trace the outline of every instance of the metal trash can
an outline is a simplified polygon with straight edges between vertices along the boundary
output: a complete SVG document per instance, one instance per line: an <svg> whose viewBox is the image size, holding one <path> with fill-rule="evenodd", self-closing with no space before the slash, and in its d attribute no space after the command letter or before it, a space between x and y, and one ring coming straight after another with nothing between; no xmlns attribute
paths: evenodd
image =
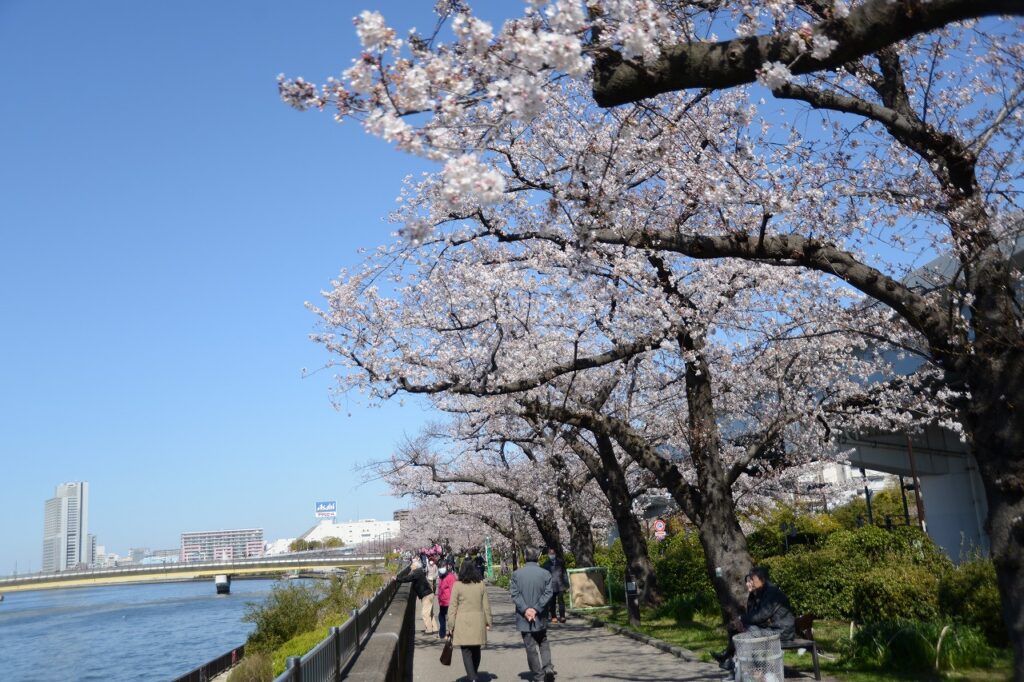
<svg viewBox="0 0 1024 682"><path fill-rule="evenodd" d="M736 651L734 659L736 682L783 682L784 676L783 654L779 634L753 633L738 633L733 639Z"/></svg>

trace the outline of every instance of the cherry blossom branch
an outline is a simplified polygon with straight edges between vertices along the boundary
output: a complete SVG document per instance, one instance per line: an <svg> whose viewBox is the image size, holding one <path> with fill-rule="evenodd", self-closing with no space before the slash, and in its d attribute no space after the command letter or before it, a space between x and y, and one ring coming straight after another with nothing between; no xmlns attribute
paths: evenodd
<svg viewBox="0 0 1024 682"><path fill-rule="evenodd" d="M1024 3L1020 0L868 0L842 17L835 15L810 27L812 35L835 41L837 45L825 56L817 57L801 52L791 43L789 34L774 34L739 38L718 42L691 42L678 44L664 50L659 58L648 66L637 60L625 59L619 52L607 49L599 51L595 60L593 94L595 100L601 107L611 107L673 91L698 87L722 89L754 82L765 63L789 63L792 74L803 74L831 70L919 34L926 33L958 21L996 15L1024 15Z"/></svg>

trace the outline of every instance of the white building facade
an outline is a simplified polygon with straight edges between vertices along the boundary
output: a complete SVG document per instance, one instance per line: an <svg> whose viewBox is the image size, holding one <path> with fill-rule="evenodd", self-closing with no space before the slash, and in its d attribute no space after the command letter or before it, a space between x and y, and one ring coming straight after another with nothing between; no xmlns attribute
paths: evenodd
<svg viewBox="0 0 1024 682"><path fill-rule="evenodd" d="M263 556L264 550L263 528L241 529L189 532L181 534L181 546L179 556L181 562L208 561L230 561Z"/></svg>
<svg viewBox="0 0 1024 682"><path fill-rule="evenodd" d="M373 519L367 519L337 523L329 519L325 519L305 533L301 538L310 541L317 540L321 542L327 538L332 537L340 538L346 546L351 546L398 538L400 529L400 521L380 521Z"/></svg>
<svg viewBox="0 0 1024 682"><path fill-rule="evenodd" d="M64 571L89 564L93 560L92 542L88 530L88 517L89 485L87 481L63 483L57 486L54 497L47 500L44 506L44 523L42 565L42 572Z"/></svg>

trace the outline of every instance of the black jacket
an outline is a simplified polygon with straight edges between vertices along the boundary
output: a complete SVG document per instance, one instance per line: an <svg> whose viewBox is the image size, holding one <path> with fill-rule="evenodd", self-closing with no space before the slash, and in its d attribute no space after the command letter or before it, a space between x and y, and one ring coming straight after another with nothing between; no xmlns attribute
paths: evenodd
<svg viewBox="0 0 1024 682"><path fill-rule="evenodd" d="M793 640L795 633L795 618L789 601L785 594L776 586L769 582L760 589L749 593L746 613L741 618L743 624L749 626L756 626L779 631L781 640Z"/></svg>
<svg viewBox="0 0 1024 682"><path fill-rule="evenodd" d="M418 598L422 598L434 592L426 576L424 569L411 570L411 566L404 569L397 574L396 579L399 582L411 582L413 591L415 592Z"/></svg>

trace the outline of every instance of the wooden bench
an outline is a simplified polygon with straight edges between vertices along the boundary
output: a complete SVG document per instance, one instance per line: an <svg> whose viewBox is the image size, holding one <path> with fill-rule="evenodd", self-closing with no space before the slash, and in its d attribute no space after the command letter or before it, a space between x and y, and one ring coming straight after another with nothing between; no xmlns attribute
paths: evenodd
<svg viewBox="0 0 1024 682"><path fill-rule="evenodd" d="M802 648L811 650L814 669L815 680L821 680L819 661L816 643L813 634L813 623L816 618L812 615L803 615L795 619L795 639L788 641L784 641L781 645L783 650L794 650Z"/></svg>

